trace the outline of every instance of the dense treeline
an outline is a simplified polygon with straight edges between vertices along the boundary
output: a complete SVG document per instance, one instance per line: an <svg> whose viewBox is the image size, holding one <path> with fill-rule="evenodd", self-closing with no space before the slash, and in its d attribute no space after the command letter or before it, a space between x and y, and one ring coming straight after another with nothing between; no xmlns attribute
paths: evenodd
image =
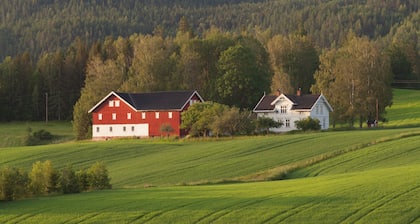
<svg viewBox="0 0 420 224"><path fill-rule="evenodd" d="M334 122L347 121L353 125L354 121L382 117L386 107L392 103L389 86L392 79L420 79L420 14L417 1L411 0L378 1L305 1L233 1L170 1L83 1L71 0L66 2L52 1L3 1L3 11L0 27L0 47L6 47L0 53L15 54L4 58L0 65L0 121L21 120L68 120L72 119L78 139L88 137L90 119L87 111L102 97L113 90L135 92L192 89L197 89L206 100L217 102L244 109L251 109L264 92L273 92L279 89L286 93L293 93L300 87L304 93L324 93L336 109L333 115ZM365 46L365 50L350 52L350 47ZM353 109L364 105L370 105L362 110ZM12 53L7 53L9 47L13 48ZM383 71L382 77L375 71ZM14 41L18 41L19 45L15 46Z"/></svg>
<svg viewBox="0 0 420 224"><path fill-rule="evenodd" d="M5 0L0 2L0 59L9 56L16 56L28 50L34 58L45 52L53 52L60 48L67 48L77 36L88 43L98 40L103 40L108 36L120 36L127 37L133 33L152 34L156 27L160 26L166 35L175 35L178 21L184 16L188 19L197 34L202 34L212 26L218 27L224 31L251 31L256 29L269 30L274 34L288 35L302 27L317 45L323 48L345 40L347 32L351 29L358 35L364 35L374 39L385 36L412 14L419 10L420 4L418 0L365 0L361 1L349 0L212 0L197 1L193 0L161 0L157 1L117 0L100 1L92 0L87 1L75 0L64 1L42 0L25 0L21 1Z"/></svg>

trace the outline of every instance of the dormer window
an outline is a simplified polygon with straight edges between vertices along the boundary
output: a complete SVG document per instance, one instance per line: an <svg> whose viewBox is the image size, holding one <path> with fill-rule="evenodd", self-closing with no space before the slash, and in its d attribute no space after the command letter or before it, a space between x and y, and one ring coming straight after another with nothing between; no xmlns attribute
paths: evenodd
<svg viewBox="0 0 420 224"><path fill-rule="evenodd" d="M283 114L287 113L287 106L285 105L281 105L280 109L280 113Z"/></svg>

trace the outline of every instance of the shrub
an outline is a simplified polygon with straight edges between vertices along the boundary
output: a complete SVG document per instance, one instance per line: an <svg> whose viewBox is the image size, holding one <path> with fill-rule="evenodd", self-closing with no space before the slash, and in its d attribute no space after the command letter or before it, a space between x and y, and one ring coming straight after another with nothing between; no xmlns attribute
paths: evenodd
<svg viewBox="0 0 420 224"><path fill-rule="evenodd" d="M47 141L52 139L53 137L53 135L49 132L43 129L37 131L32 133L32 129L29 127L27 131L28 131L28 133L25 139L25 145L38 145L42 143L42 141Z"/></svg>
<svg viewBox="0 0 420 224"><path fill-rule="evenodd" d="M33 164L31 172L29 174L21 169L11 168L4 168L0 169L0 201L11 201L20 198L24 198L33 195L48 195L52 193L62 193L66 194L73 193L89 190L111 189L110 179L108 176L108 172L104 164L98 162L86 170L81 170L76 173L70 165L69 165L57 172L52 166L51 161L48 160L43 162L38 161Z"/></svg>
<svg viewBox="0 0 420 224"><path fill-rule="evenodd" d="M51 133L43 129L40 130L33 133L33 137L37 138L35 139L44 140L51 140L53 136L52 135Z"/></svg>
<svg viewBox="0 0 420 224"><path fill-rule="evenodd" d="M108 171L105 166L103 162L97 162L97 163L91 166L87 171L87 178L90 191L91 190L96 190L109 189L111 188L110 179L108 176Z"/></svg>
<svg viewBox="0 0 420 224"><path fill-rule="evenodd" d="M59 175L58 184L58 188L62 193L67 194L73 193L77 193L81 192L81 188L77 177L75 172L72 167L68 165L60 171Z"/></svg>
<svg viewBox="0 0 420 224"><path fill-rule="evenodd" d="M295 122L297 129L305 131L310 130L319 130L321 129L320 122L318 119L314 119L310 117L308 117L308 118L296 121Z"/></svg>
<svg viewBox="0 0 420 224"><path fill-rule="evenodd" d="M28 174L22 170L20 170L16 168L10 168L4 167L6 168L0 169L0 200L10 201L15 199L22 198L26 196L28 192L26 186L27 186L29 181L28 178Z"/></svg>
<svg viewBox="0 0 420 224"><path fill-rule="evenodd" d="M30 171L29 176L30 182L29 187L32 193L36 195L41 195L49 193L56 192L57 190L58 175L57 173L52 166L52 162L48 160L43 163L39 161L33 164L31 172Z"/></svg>
<svg viewBox="0 0 420 224"><path fill-rule="evenodd" d="M272 119L273 118L265 117L258 117L255 121L255 125L257 133L258 132L265 131L268 135L270 127L271 128L277 128L282 126L283 124L283 123L279 121L279 122Z"/></svg>

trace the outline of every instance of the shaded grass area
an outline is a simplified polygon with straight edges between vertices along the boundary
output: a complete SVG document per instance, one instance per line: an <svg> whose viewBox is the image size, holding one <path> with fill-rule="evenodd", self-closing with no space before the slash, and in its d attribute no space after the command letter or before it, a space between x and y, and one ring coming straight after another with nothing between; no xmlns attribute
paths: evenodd
<svg viewBox="0 0 420 224"><path fill-rule="evenodd" d="M33 132L41 130L45 130L49 132L53 135L53 139L49 141L43 142L46 144L56 143L69 141L74 139L71 122L51 121L47 123L43 122L16 122L0 123L0 147L12 147L21 146L25 145L25 140L27 136L30 128Z"/></svg>
<svg viewBox="0 0 420 224"><path fill-rule="evenodd" d="M0 203L0 222L7 223L162 223L319 223L418 223L420 211L420 182L418 181L419 165L409 165L390 168L373 169L364 171L291 180L240 184L182 187L169 187L138 189L120 189L116 190L46 198L42 198L6 203Z"/></svg>

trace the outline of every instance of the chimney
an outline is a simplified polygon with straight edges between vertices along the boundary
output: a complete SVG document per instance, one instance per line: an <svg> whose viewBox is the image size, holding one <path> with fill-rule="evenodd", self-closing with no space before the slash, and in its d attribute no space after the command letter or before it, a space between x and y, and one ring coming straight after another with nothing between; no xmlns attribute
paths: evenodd
<svg viewBox="0 0 420 224"><path fill-rule="evenodd" d="M301 88L298 88L297 93L296 95L299 96L301 96Z"/></svg>
<svg viewBox="0 0 420 224"><path fill-rule="evenodd" d="M277 89L276 94L276 96L280 96L282 93L280 89Z"/></svg>

